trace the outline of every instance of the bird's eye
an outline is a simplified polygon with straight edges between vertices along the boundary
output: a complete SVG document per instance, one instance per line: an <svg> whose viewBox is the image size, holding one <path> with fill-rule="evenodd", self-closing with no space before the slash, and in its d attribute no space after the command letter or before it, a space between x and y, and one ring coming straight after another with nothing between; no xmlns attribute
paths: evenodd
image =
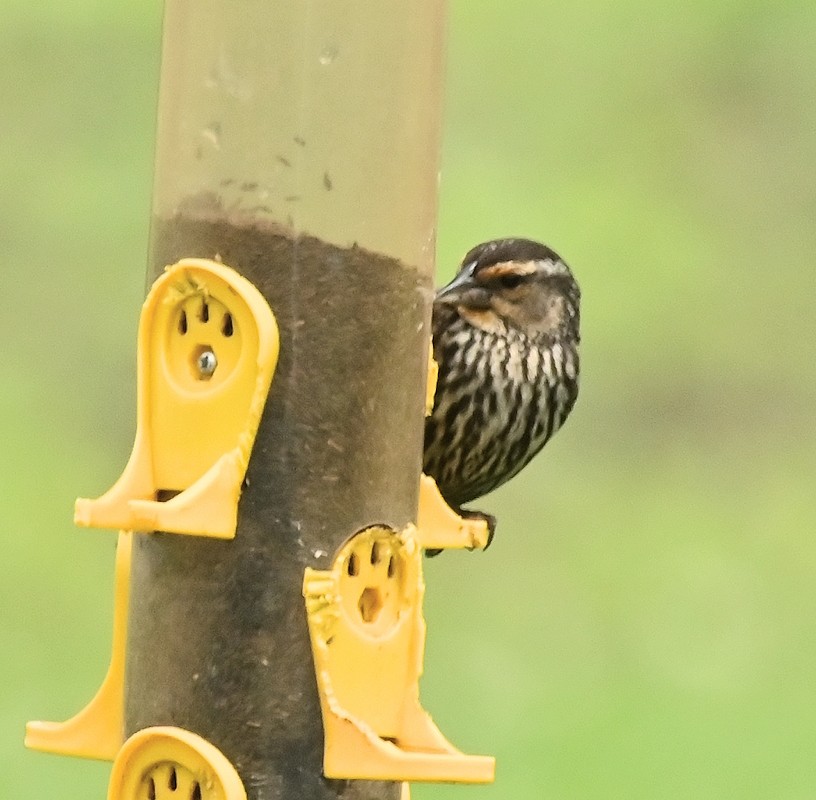
<svg viewBox="0 0 816 800"><path fill-rule="evenodd" d="M509 289L513 289L519 286L524 281L524 276L516 274L507 274L499 277L499 283L502 288Z"/></svg>

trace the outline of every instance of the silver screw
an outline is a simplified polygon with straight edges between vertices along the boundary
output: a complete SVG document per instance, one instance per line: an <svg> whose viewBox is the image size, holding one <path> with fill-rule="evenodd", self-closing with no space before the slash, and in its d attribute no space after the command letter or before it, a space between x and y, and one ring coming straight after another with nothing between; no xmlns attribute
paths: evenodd
<svg viewBox="0 0 816 800"><path fill-rule="evenodd" d="M202 378L208 378L212 376L217 366L217 359L214 352L210 349L206 349L197 357L197 364L199 372Z"/></svg>

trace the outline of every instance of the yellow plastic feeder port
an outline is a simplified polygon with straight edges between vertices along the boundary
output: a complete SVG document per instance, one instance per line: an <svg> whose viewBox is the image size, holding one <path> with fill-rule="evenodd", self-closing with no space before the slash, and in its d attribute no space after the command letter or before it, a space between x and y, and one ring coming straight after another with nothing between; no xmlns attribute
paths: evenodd
<svg viewBox="0 0 816 800"><path fill-rule="evenodd" d="M439 781L473 783L492 782L496 763L492 757L464 755L449 743L420 704L418 686L424 655L425 625L421 610L424 587L421 565L421 547L413 525L399 532L383 526L373 526L358 533L341 548L330 570L306 569L303 588L324 724L324 775L331 778L407 781Z"/></svg>
<svg viewBox="0 0 816 800"><path fill-rule="evenodd" d="M173 727L153 727L141 730L129 738L116 757L109 782L108 800L241 800L246 800L246 792L237 771L219 749L201 737L189 731Z"/></svg>
<svg viewBox="0 0 816 800"><path fill-rule="evenodd" d="M124 740L124 681L132 544L132 533L121 531L117 544L115 571L112 652L109 668L101 686L89 704L72 718L64 722L35 721L27 723L25 745L32 749L73 756L106 760L113 760Z"/></svg>
<svg viewBox="0 0 816 800"><path fill-rule="evenodd" d="M107 800L246 800L246 792L237 771L220 750L195 733L177 727L151 727L140 730L124 741L124 683L132 541L133 533L121 531L117 547L112 655L109 670L97 694L85 708L66 722L30 722L27 727L26 747L60 754L113 761Z"/></svg>
<svg viewBox="0 0 816 800"><path fill-rule="evenodd" d="M275 317L259 290L235 271L210 259L185 259L167 268L149 292L141 314L138 339L138 417L134 448L122 476L108 492L96 500L78 499L74 519L79 526L145 531L155 530L232 539L236 529L237 505L250 454L278 358L279 335Z"/></svg>

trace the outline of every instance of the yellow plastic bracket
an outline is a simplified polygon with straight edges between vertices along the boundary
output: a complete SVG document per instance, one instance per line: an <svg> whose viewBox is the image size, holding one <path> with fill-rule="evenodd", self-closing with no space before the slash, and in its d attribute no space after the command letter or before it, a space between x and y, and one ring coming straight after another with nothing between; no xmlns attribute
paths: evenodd
<svg viewBox="0 0 816 800"><path fill-rule="evenodd" d="M114 763L108 789L108 800L174 800L192 798L203 800L246 800L246 792L237 771L223 753L208 741L190 731L173 727L154 727L141 730L130 737L119 752Z"/></svg>
<svg viewBox="0 0 816 800"><path fill-rule="evenodd" d="M130 532L120 532L117 544L115 568L113 634L110 666L100 688L88 705L72 718L63 723L35 721L27 724L25 743L31 749L74 756L106 760L113 760L124 741L124 681L132 538Z"/></svg>
<svg viewBox="0 0 816 800"><path fill-rule="evenodd" d="M419 683L424 655L425 625L421 610L424 591L421 550L413 525L398 533L384 526L374 526L357 533L339 551L330 570L305 569L303 588L324 725L324 773L327 778L478 783L492 782L496 765L492 757L464 755L449 743L419 702Z"/></svg>
<svg viewBox="0 0 816 800"><path fill-rule="evenodd" d="M228 266L206 259L185 259L167 268L150 290L141 313L138 338L138 391L137 430L133 450L122 476L106 494L95 500L81 498L76 501L75 522L81 526L146 531L154 530L226 538L234 537L241 486L278 357L280 336L274 314L256 287Z"/></svg>
<svg viewBox="0 0 816 800"><path fill-rule="evenodd" d="M438 364L435 360L433 354L433 348L432 343L429 343L429 350L427 371L426 394L425 417L430 416L433 409L438 378Z"/></svg>
<svg viewBox="0 0 816 800"><path fill-rule="evenodd" d="M422 474L420 481L419 502L417 528L420 543L423 548L455 548L482 549L488 544L488 527L486 522L480 519L466 519L457 514L445 501L432 477Z"/></svg>
<svg viewBox="0 0 816 800"><path fill-rule="evenodd" d="M483 549L488 543L488 530L487 523L478 519L465 519L455 512L445 501L432 477L422 474L420 484L418 518L417 526L420 545L424 548L435 549L462 548L471 549ZM426 388L426 417L432 413L438 377L438 365L433 356L433 348L431 343L428 361Z"/></svg>

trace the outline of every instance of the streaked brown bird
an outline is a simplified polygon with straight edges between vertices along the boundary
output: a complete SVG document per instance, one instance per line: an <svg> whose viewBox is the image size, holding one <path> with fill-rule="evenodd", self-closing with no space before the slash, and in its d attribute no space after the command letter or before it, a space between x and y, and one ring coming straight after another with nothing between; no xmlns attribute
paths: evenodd
<svg viewBox="0 0 816 800"><path fill-rule="evenodd" d="M434 302L432 324L434 357L440 367L433 408L425 427L424 472L434 477L445 500L463 514L487 519L491 541L496 519L484 513L461 510L461 506L489 492L512 478L537 454L568 418L578 395L580 324L580 289L568 265L551 248L529 239L509 238L482 243L467 253L454 280L438 291Z"/></svg>

